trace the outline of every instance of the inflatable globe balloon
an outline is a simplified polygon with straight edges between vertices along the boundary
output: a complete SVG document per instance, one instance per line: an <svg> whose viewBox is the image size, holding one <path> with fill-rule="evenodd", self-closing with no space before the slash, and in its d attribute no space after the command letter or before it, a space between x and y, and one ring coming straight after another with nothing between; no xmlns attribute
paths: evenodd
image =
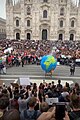
<svg viewBox="0 0 80 120"><path fill-rule="evenodd" d="M0 58L0 63L2 63L2 58Z"/></svg>
<svg viewBox="0 0 80 120"><path fill-rule="evenodd" d="M41 60L41 65L42 69L47 73L52 71L50 70L54 70L55 69L57 65L57 61L53 56L49 55L45 56L43 56Z"/></svg>

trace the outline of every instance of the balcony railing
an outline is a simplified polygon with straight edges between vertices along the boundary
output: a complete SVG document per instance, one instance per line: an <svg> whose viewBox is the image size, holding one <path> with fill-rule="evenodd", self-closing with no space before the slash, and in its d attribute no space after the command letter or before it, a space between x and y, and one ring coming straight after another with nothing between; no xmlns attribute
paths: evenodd
<svg viewBox="0 0 80 120"><path fill-rule="evenodd" d="M44 17L40 16L40 21L43 22L44 21L49 22L50 20L50 16L46 17L48 18L42 18Z"/></svg>

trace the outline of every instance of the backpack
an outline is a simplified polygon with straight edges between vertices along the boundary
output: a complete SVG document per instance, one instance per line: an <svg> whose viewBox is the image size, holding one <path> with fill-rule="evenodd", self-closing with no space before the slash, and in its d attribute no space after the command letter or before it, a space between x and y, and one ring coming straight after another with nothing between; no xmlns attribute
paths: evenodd
<svg viewBox="0 0 80 120"><path fill-rule="evenodd" d="M37 120L37 110L36 112L35 110L33 115L28 115L28 111L27 113L28 110L24 110L24 116L25 120Z"/></svg>
<svg viewBox="0 0 80 120"><path fill-rule="evenodd" d="M77 115L75 114L77 113L71 112L70 111L69 116L71 116L71 118L73 118L75 120L80 120L80 117Z"/></svg>

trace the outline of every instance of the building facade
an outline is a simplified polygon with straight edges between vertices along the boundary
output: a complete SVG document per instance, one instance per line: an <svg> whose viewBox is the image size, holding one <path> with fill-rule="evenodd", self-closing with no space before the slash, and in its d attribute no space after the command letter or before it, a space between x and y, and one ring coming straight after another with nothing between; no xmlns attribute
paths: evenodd
<svg viewBox="0 0 80 120"><path fill-rule="evenodd" d="M73 4L72 0L18 0L15 4L15 0L14 3L14 5L12 0L6 0L6 27L7 39L23 39L42 40L42 39L45 40L80 40L80 3L79 1L78 5Z"/></svg>
<svg viewBox="0 0 80 120"><path fill-rule="evenodd" d="M2 18L0 18L0 39L6 39L6 20Z"/></svg>

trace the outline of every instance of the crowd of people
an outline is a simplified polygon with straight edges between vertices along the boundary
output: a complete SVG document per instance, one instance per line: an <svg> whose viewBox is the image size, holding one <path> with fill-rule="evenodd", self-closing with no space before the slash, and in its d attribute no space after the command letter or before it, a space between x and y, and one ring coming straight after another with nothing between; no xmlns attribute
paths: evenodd
<svg viewBox="0 0 80 120"><path fill-rule="evenodd" d="M36 83L29 85L25 87L18 85L14 85L13 87L9 86L7 87L4 83L3 86L0 86L0 120L79 120L80 118L80 87L78 83L75 83L73 87L70 86L69 83L66 82L64 86L61 84L61 80L58 80L58 83L55 85L53 80L50 84L49 82L49 84L45 82L41 83L40 82L39 88ZM52 104L49 104L49 100L48 102L47 99L51 99L52 98L56 98L59 100L56 102L52 102Z"/></svg>
<svg viewBox="0 0 80 120"><path fill-rule="evenodd" d="M45 55L49 54L52 48L51 46L51 42L47 41L36 41L32 40L32 41L27 40L21 41L11 40L13 41L8 40L6 41L7 40L1 41L0 40L1 52L1 56L5 56L0 59L3 59L3 62L1 62L0 67L1 65L0 69L3 70L5 62L7 67L12 66L19 66L21 64L23 68L24 66L24 64L40 64L40 62L39 62L42 56ZM8 51L8 48L12 48L10 49ZM45 50L44 48L45 46Z"/></svg>
<svg viewBox="0 0 80 120"><path fill-rule="evenodd" d="M36 65L40 64L40 59L41 61L42 56L50 54L57 58L57 60L60 64L65 65L69 65L69 64L72 60L72 59L76 61L77 65L80 66L80 41L62 41L58 40L60 41L40 40L35 40L37 41L33 40L0 40L0 71L4 71L2 72L5 73L7 72L3 72L5 71L5 66L9 67L10 66L19 66L21 64L23 68L25 64L38 64Z"/></svg>
<svg viewBox="0 0 80 120"><path fill-rule="evenodd" d="M52 49L54 46L55 48L55 52L60 54L61 55L65 55L67 57L70 55L72 57L80 58L80 41L70 41L66 40L62 41L60 40L56 41L44 40L0 40L0 48L1 50L1 47L3 52L6 48L10 47L14 47L12 48L16 49L16 52L23 52L25 51L29 54L37 54L38 56L42 56L49 53Z"/></svg>
<svg viewBox="0 0 80 120"><path fill-rule="evenodd" d="M53 81L49 84L44 81L43 83L40 83L39 88L36 83L29 85L25 87L19 85L7 86L4 83L0 88L0 120L79 120L80 118L80 87L78 83L75 83L75 85L71 87L67 81L64 87L61 83L61 80L58 80L58 82L56 86ZM46 40L48 41L42 40L23 40L1 40L0 43L0 72L6 73L4 68L6 67L4 66L11 67L15 65L17 67L21 64L23 68L25 64L36 64L38 65L40 61L42 56L50 54L55 56L60 63L64 65L64 64L69 65L70 60L76 61L76 59L80 59L80 41L52 41ZM71 64L71 75L73 75L75 70L75 66ZM50 98L56 98L56 102L49 101L51 100L55 101L54 100ZM74 70L73 72L73 68L74 66Z"/></svg>

